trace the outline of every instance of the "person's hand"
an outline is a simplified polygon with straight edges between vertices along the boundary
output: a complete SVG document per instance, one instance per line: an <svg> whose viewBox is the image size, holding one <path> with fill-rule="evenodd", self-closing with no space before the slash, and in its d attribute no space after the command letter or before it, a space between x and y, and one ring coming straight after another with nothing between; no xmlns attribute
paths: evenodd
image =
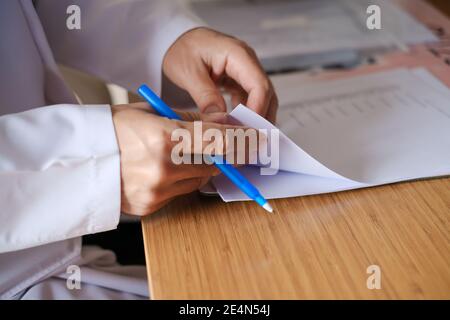
<svg viewBox="0 0 450 320"><path fill-rule="evenodd" d="M244 128L222 124L216 122L226 123L226 114L202 115L202 121L203 132L194 132L194 120L200 120L199 114L184 112L177 112L185 121L171 120L155 115L147 103L133 103L135 104L111 106L112 116L120 151L121 171L121 208L124 213L142 216L153 212L162 207L176 196L194 191L201 187L208 181L210 177L219 173L218 169L214 165L202 164L175 164L171 157L172 149L178 142L171 139L172 132L176 129L187 129L190 133L193 142L196 136L211 128L219 129L224 139L226 139L226 128ZM204 142L200 146L192 144L191 153L201 154L208 143ZM226 144L222 150L215 150L220 154L226 154ZM202 141L202 137L198 137Z"/></svg>
<svg viewBox="0 0 450 320"><path fill-rule="evenodd" d="M220 90L222 88L230 93L233 106L242 103L264 117L273 122L275 121L278 101L271 82L262 68L254 51L245 43L237 39L206 28L198 28L187 32L178 38L168 50L163 60L163 70L166 76L177 85L188 92L202 112L206 113L217 112L226 112L226 106Z"/></svg>

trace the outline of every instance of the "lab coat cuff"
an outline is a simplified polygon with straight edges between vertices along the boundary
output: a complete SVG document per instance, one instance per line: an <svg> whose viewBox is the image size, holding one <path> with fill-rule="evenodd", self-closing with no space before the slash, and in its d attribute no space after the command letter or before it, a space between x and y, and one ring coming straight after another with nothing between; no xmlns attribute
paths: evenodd
<svg viewBox="0 0 450 320"><path fill-rule="evenodd" d="M119 223L121 202L120 177L120 155L113 122L112 119L111 109L109 105L89 105L85 107L89 133L91 139L90 146L95 162L94 188L93 203L92 202L93 213L90 218L89 233L95 233L115 229Z"/></svg>

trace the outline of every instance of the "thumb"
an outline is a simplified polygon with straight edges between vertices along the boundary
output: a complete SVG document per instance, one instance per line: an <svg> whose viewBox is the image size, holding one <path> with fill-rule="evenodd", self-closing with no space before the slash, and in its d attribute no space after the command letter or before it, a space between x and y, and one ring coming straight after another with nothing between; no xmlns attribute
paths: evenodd
<svg viewBox="0 0 450 320"><path fill-rule="evenodd" d="M206 66L202 65L197 67L195 71L191 73L190 77L184 87L187 90L202 113L226 112L226 105L223 97L220 91L211 78L210 74Z"/></svg>

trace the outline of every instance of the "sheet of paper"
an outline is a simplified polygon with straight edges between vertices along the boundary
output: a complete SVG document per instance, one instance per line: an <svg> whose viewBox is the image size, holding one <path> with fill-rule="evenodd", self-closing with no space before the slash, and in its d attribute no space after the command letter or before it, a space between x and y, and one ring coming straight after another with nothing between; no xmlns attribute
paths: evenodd
<svg viewBox="0 0 450 320"><path fill-rule="evenodd" d="M287 197L345 190L420 178L450 175L450 94L448 89L424 69L415 70L397 69L348 79L328 81L317 84L299 87L292 81L277 90L280 98L279 127L287 135L280 138L280 167L283 171L273 176L261 176L258 167L245 167L243 172L260 190L268 198ZM271 124L241 105L232 112L232 116L245 125L261 128L272 128ZM219 176L213 182L224 201L243 200L247 198L224 177Z"/></svg>
<svg viewBox="0 0 450 320"><path fill-rule="evenodd" d="M367 49L391 47L424 42L435 41L436 37L420 23L398 7L388 1L382 0L314 0L292 1L267 0L257 1L233 0L217 1L191 1L191 6L194 12L209 25L216 29L240 38L247 42L252 46L263 61L268 58L296 55L308 55L329 52L340 52L344 50ZM372 4L376 4L381 7L382 17L382 30L369 30L366 25L367 14L365 9Z"/></svg>

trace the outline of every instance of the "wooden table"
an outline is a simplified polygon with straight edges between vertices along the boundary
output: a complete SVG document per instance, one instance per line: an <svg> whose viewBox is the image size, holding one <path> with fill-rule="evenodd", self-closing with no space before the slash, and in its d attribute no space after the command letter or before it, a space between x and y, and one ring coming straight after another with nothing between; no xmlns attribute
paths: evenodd
<svg viewBox="0 0 450 320"><path fill-rule="evenodd" d="M394 298L405 299L450 299L450 177L421 181L409 182L344 192L271 201L275 209L275 214L267 214L252 202L224 203L219 199L201 196L196 194L181 198L158 213L143 219L143 229L151 294L154 299L275 299L390 299ZM381 289L368 289L366 283L369 276L366 272L369 265L379 265L381 272Z"/></svg>
<svg viewBox="0 0 450 320"><path fill-rule="evenodd" d="M223 203L220 199L201 196L196 194L180 198L159 212L146 218L142 222L151 295L153 299L397 299L450 299L450 177L409 182L344 192L271 201L275 209L275 214L268 214L251 202ZM433 22L450 27L448 19L422 1L395 0L426 23ZM380 266L381 273L381 289L367 289L367 268L372 265Z"/></svg>

